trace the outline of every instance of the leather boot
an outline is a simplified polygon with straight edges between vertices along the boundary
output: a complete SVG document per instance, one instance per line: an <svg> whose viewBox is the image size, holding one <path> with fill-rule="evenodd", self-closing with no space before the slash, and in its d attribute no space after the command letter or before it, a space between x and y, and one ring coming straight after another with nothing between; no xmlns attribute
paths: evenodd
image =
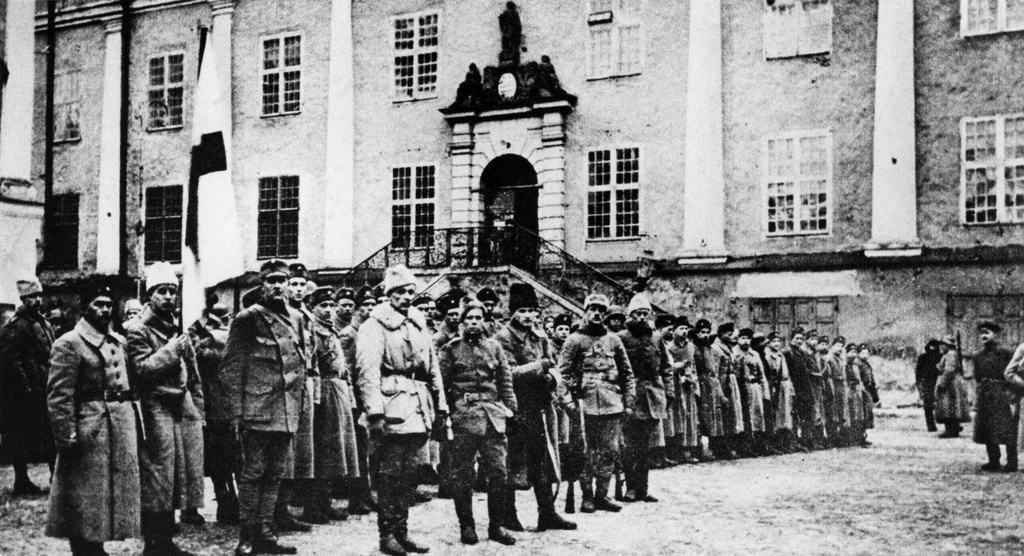
<svg viewBox="0 0 1024 556"><path fill-rule="evenodd" d="M547 510L541 510L538 517L538 524L537 528L538 532L550 530L577 530L577 524L567 520L557 514L553 507Z"/></svg>
<svg viewBox="0 0 1024 556"><path fill-rule="evenodd" d="M460 540L463 544L474 545L478 543L478 537L475 530L475 520L473 515L472 498L470 494L466 493L454 497L454 501L456 513L460 526ZM492 499L493 495L488 495L488 504L489 514L492 504ZM495 516L491 514L490 519L495 521Z"/></svg>
<svg viewBox="0 0 1024 556"><path fill-rule="evenodd" d="M596 489L594 499L594 509L611 512L618 512L623 508L608 498L610 478L597 478L596 483Z"/></svg>
<svg viewBox="0 0 1024 556"><path fill-rule="evenodd" d="M1017 445L1006 445L1006 464L1003 468L1003 471L1008 472L1016 472L1018 469L1018 454Z"/></svg>
<svg viewBox="0 0 1024 556"><path fill-rule="evenodd" d="M516 539L504 528L499 525L491 524L488 528L488 538L494 541L507 546L511 546L516 544Z"/></svg>
<svg viewBox="0 0 1024 556"><path fill-rule="evenodd" d="M393 556L406 556L407 552L392 534L380 539L379 549L385 554Z"/></svg>
<svg viewBox="0 0 1024 556"><path fill-rule="evenodd" d="M516 504L516 491L510 487L503 487L503 494L504 502L503 506L504 514L502 517L501 524L510 531L521 532L525 530L519 519Z"/></svg>
<svg viewBox="0 0 1024 556"><path fill-rule="evenodd" d="M421 554L429 552L429 548L424 545L422 545L415 541L409 536L407 531L403 531L403 532L395 534L395 538L405 551L411 553L419 553Z"/></svg>
<svg viewBox="0 0 1024 556"><path fill-rule="evenodd" d="M253 553L258 553L284 555L290 555L297 554L298 551L296 547L280 543L277 536L268 524L261 524L258 528L253 543Z"/></svg>
<svg viewBox="0 0 1024 556"><path fill-rule="evenodd" d="M240 529L239 536L239 541L234 552L235 556L250 556L254 553L253 540L257 528L252 524L243 524Z"/></svg>
<svg viewBox="0 0 1024 556"><path fill-rule="evenodd" d="M593 488L590 480L581 480L581 498L580 511L583 513L595 513L594 495Z"/></svg>

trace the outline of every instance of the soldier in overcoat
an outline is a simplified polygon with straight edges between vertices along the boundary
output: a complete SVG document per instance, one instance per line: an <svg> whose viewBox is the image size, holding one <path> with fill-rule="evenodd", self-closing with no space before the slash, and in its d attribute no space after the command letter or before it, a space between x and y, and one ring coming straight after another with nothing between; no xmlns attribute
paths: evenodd
<svg viewBox="0 0 1024 556"><path fill-rule="evenodd" d="M448 410L436 355L423 315L409 305L418 288L418 281L406 267L399 265L386 270L383 287L388 302L377 305L360 328L357 339L358 393L366 412L373 450L378 460L377 480L379 501L378 524L381 551L388 554L423 553L429 550L412 539L408 532L408 508L416 488L416 474L422 462L421 454L435 425L435 413L439 420L447 417Z"/></svg>
<svg viewBox="0 0 1024 556"><path fill-rule="evenodd" d="M334 326L334 291L329 287L320 287L310 294L309 303L314 317L313 332L315 345L314 356L320 379L319 398L314 407L314 479L312 492L307 493L303 520L312 523L322 524L332 520L347 520L348 513L331 507L331 485L337 480L359 477L359 467L354 417L355 399L349 369L346 365L338 331Z"/></svg>
<svg viewBox="0 0 1024 556"><path fill-rule="evenodd" d="M846 377L848 397L848 403L851 427L850 441L858 443L865 438L866 430L866 423L864 401L865 390L861 378L860 368L857 362L857 346L853 342L846 345L844 357L844 372Z"/></svg>
<svg viewBox="0 0 1024 556"><path fill-rule="evenodd" d="M146 544L144 555L184 554L173 542L175 509L182 509L184 515L195 512L204 504L204 451L203 440L204 410L203 393L194 347L188 335L183 333L175 313L178 287L178 279L170 263L159 262L146 269L146 288L148 300L137 320L126 326L127 351L131 381L140 396L145 432L140 451L142 510L142 531Z"/></svg>
<svg viewBox="0 0 1024 556"><path fill-rule="evenodd" d="M704 459L719 457L727 458L731 456L723 441L725 434L723 415L723 406L727 406L730 402L723 391L718 373L718 360L712 350L711 322L706 319L699 319L692 330L694 349L694 363L701 393L699 418L702 435L708 437L709 454Z"/></svg>
<svg viewBox="0 0 1024 556"><path fill-rule="evenodd" d="M53 329L42 313L42 287L37 279L17 281L18 292L22 304L11 319L0 329L0 439L0 447L13 465L14 477L12 496L31 496L45 494L45 490L32 483L28 475L28 464L34 462L48 462L52 470L55 455L47 417L46 388L51 348L55 337Z"/></svg>
<svg viewBox="0 0 1024 556"><path fill-rule="evenodd" d="M870 446L866 434L867 429L874 428L874 406L879 402L879 396L873 370L869 360L871 347L863 343L857 346L857 355L855 363L862 386L861 401L864 418L859 436L853 440L864 447Z"/></svg>
<svg viewBox="0 0 1024 556"><path fill-rule="evenodd" d="M464 291L457 289L450 289L439 297L435 303L437 311L441 314L441 321L437 326L437 330L433 332L432 340L436 349L439 349L460 335L459 326L460 310L461 302L466 296Z"/></svg>
<svg viewBox="0 0 1024 556"><path fill-rule="evenodd" d="M794 418L795 404L795 393L786 359L782 353L782 338L778 333L773 331L766 336L767 344L764 354L770 370L774 410L774 434L776 447L783 452L791 452L795 450Z"/></svg>
<svg viewBox="0 0 1024 556"><path fill-rule="evenodd" d="M633 415L625 421L625 447L622 460L628 490L622 498L627 502L658 502L657 498L649 493L649 473L653 457L651 447L661 420L667 416L667 406L665 382L670 379L671 365L668 353L660 334L656 333L649 322L652 312L651 303L644 294L636 294L628 304L626 328L618 334L628 357L635 381L635 398Z"/></svg>
<svg viewBox="0 0 1024 556"><path fill-rule="evenodd" d="M364 285L355 293L354 312L348 325L340 330L340 342L346 365L352 375L352 383L355 396L354 416L360 477L350 480L348 514L364 515L377 510L377 503L371 489L371 479L372 479L368 433L365 421L365 413L358 394L358 368L356 358L356 338L361 324L367 319L377 303L370 287Z"/></svg>
<svg viewBox="0 0 1024 556"><path fill-rule="evenodd" d="M944 425L944 431L940 433L939 438L953 438L958 437L962 429L961 423L970 422L970 404L961 362L956 349L956 338L947 335L940 350L943 355L938 365L939 377L936 383L935 398L936 396L935 415L936 422Z"/></svg>
<svg viewBox="0 0 1024 556"><path fill-rule="evenodd" d="M45 535L69 539L72 554L78 556L99 556L105 554L102 543L140 536L140 492L137 430L141 428L141 413L130 387L124 350L125 340L111 330L113 295L108 288L99 288L86 293L82 298L82 318L73 329L56 340L53 347L46 393L49 419L58 452L49 504Z"/></svg>
<svg viewBox="0 0 1024 556"><path fill-rule="evenodd" d="M622 508L610 500L608 494L611 476L619 459L622 442L622 419L631 417L634 407L635 385L631 367L620 338L608 330L601 322L609 306L607 298L600 294L591 294L585 299L586 323L566 340L559 358L559 372L574 400L582 400L587 446L586 466L581 479L582 500L581 511L591 513L597 509L616 512Z"/></svg>
<svg viewBox="0 0 1024 556"><path fill-rule="evenodd" d="M1017 447L1017 421L1011 407L1016 403L1016 394L1005 379L1005 371L1014 355L1000 344L999 339L1002 328L999 324L986 321L977 325L981 347L974 355L974 375L976 382L976 413L974 421L973 441L985 445L989 462L982 466L982 471L1016 471L1018 467ZM1000 444L1006 446L1006 467L1000 468Z"/></svg>
<svg viewBox="0 0 1024 556"><path fill-rule="evenodd" d="M671 384L666 384L666 391L674 394L674 399L669 397L668 412L675 434L672 439L674 449L670 451L672 458L683 463L696 463L701 448L700 409L701 388L694 361L694 346L690 339L691 326L685 315L675 319L672 328L673 339L667 346L672 363L673 370Z"/></svg>
<svg viewBox="0 0 1024 556"><path fill-rule="evenodd" d="M831 394L826 410L830 417L828 420L829 426L827 430L830 444L834 447L842 447L850 445L852 437L849 403L850 397L847 386L846 363L844 356L845 340L842 336L837 336L832 342L828 355L824 358L823 381L831 385L830 390Z"/></svg>
<svg viewBox="0 0 1024 556"><path fill-rule="evenodd" d="M461 543L472 545L478 542L472 505L473 486L475 482L474 461L478 462L480 473L487 474L488 537L503 545L515 545L515 540L503 526L505 509L507 442L505 434L507 422L518 410L511 372L503 349L496 341L484 335L484 306L475 300L462 305L460 320L462 327L461 336L442 347L439 353L439 365L446 389L446 398L451 405L451 424L453 436L449 446L450 461L448 478L460 527Z"/></svg>
<svg viewBox="0 0 1024 556"><path fill-rule="evenodd" d="M732 349L735 343L735 327L734 323L729 322L718 325L716 337L711 347L711 354L715 361L721 387L729 402L722 410L724 433L720 440L721 445L720 450L727 458L735 458L740 450L745 451L742 440L745 431L744 424L744 410L740 385L734 365Z"/></svg>
<svg viewBox="0 0 1024 556"><path fill-rule="evenodd" d="M493 336L501 347L508 362L519 407L518 415L508 428L508 479L504 494L504 526L511 531L522 531L515 502L515 490L533 488L538 508L538 530L557 529L575 529L575 524L565 520L557 514L552 486L559 483L561 467L558 436L558 421L554 404L562 378L555 363L547 337L536 329L539 303L532 287L526 284L515 283L510 286L509 307L512 319Z"/></svg>
<svg viewBox="0 0 1024 556"><path fill-rule="evenodd" d="M917 358L915 369L915 381L924 410L927 430L931 432L937 431L936 423L934 417L935 393L935 387L938 377L938 364L942 357L939 351L940 341L936 339L929 339L925 345L924 352Z"/></svg>
<svg viewBox="0 0 1024 556"><path fill-rule="evenodd" d="M791 332L789 344L782 352L795 390L795 431L801 446L804 450L821 448L824 444L824 413L822 383L822 377L815 356L805 349L804 329L796 326Z"/></svg>
<svg viewBox="0 0 1024 556"><path fill-rule="evenodd" d="M1024 412L1020 412L1022 401L1022 396L1024 396L1024 342L1014 350L1013 355L1004 372L1004 375L1010 388L1016 396L1012 409L1018 414L1018 428L1017 445L1019 446L1024 438L1024 423L1020 423L1024 418Z"/></svg>
<svg viewBox="0 0 1024 556"><path fill-rule="evenodd" d="M298 336L303 317L288 306L285 295L289 273L288 266L280 260L269 260L260 269L261 293L251 306L238 314L231 325L221 367L221 374L228 396L227 412L237 427L242 449L242 469L237 482L241 525L236 556L247 556L254 553L296 554L297 548L279 542L272 525L281 478L292 475L293 437L299 426L299 416L305 399L304 386L307 364Z"/></svg>
<svg viewBox="0 0 1024 556"><path fill-rule="evenodd" d="M738 350L733 361L737 379L743 385L744 423L749 447L754 455L767 455L768 449L766 434L767 430L766 407L770 410L772 401L770 384L760 354L752 348L753 330L748 327L740 330L737 336Z"/></svg>

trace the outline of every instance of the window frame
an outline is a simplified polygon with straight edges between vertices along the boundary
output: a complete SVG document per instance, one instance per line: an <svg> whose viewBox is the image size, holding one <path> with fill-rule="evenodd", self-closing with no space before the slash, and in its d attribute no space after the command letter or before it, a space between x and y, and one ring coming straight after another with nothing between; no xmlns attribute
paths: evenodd
<svg viewBox="0 0 1024 556"><path fill-rule="evenodd" d="M587 171L583 173L585 181L583 189L585 193L584 204L585 208L584 217L585 243L594 243L630 241L638 241L645 235L643 214L644 210L644 199L643 186L645 182L644 159L644 145L640 143L619 143L611 145L601 145L588 148L584 151L586 158L584 162ZM616 191L627 190L637 190L637 235L617 236L616 232L618 209L617 211ZM596 191L607 191L611 193L609 200L610 204L609 221L610 236L591 238L590 233L589 219L591 215L590 208L590 193ZM637 180L636 184L619 185L615 183L616 166L619 159L616 150L636 149L638 159ZM590 179L589 159L591 153L600 151L610 151L610 184L596 186L589 183Z"/></svg>
<svg viewBox="0 0 1024 556"><path fill-rule="evenodd" d="M302 196L302 179L299 173L267 175L258 177L256 191L257 195L256 210L257 221L256 238L256 260L281 259L294 259L300 256L302 244L301 238L302 220L301 206ZM266 213L275 213L275 245L273 254L260 254L260 230L261 226L260 217ZM282 247L282 234L281 215L286 212L295 214L296 233L295 238L295 252L286 254ZM263 180L276 180L277 188L276 208L272 210L265 210L260 207L260 197ZM296 182L296 206L282 209L281 202L282 180L286 178L294 178Z"/></svg>
<svg viewBox="0 0 1024 556"><path fill-rule="evenodd" d="M587 28L585 70L586 80L591 81L607 79L631 77L644 74L646 59L646 26L642 24L645 0L612 0L612 10L595 11L596 0L585 0L587 17L586 22ZM620 71L623 56L621 36L622 28L638 28L639 56L636 70L627 72ZM610 30L610 59L608 72L596 72L594 66L594 58L595 52L593 35L596 30ZM633 12L622 9L623 1L636 2L637 8Z"/></svg>
<svg viewBox="0 0 1024 556"><path fill-rule="evenodd" d="M68 68L55 72L54 101L54 144L67 143L76 143L82 140L81 124L82 84L82 68ZM72 106L76 112L77 136L67 136L68 127L58 123L65 110ZM66 99L59 94L62 85L61 80L69 77L73 75L75 87L75 94L73 99Z"/></svg>
<svg viewBox="0 0 1024 556"><path fill-rule="evenodd" d="M1015 225L1024 224L1024 218L1017 221L1008 218L1006 203L1006 170L1009 161L1016 161L1013 166L1024 166L1024 157L1019 158L1007 157L1005 152L1006 142L1005 124L1007 120L1024 118L1024 112L983 116L963 117L960 122L960 199L959 208L961 224L966 227L1001 225ZM995 166L995 174L996 220L989 222L968 222L966 205L967 197L967 173L968 169L984 168L990 166ZM966 161L966 130L968 123L986 122L995 119L995 158L990 162Z"/></svg>
<svg viewBox="0 0 1024 556"><path fill-rule="evenodd" d="M389 167L389 177L391 202L390 203L390 244L392 249L404 251L411 251L433 249L435 241L435 234L438 229L437 220L438 212L437 208L438 192L438 164L431 162L416 162L418 163L400 164ZM397 239L394 234L394 209L399 206L409 206L409 232L408 241L403 245L396 244ZM419 199L416 198L416 172L417 168L433 168L433 193L431 197ZM431 205L433 209L433 221L430 227L430 232L425 238L426 243L422 245L418 244L421 234L417 232L416 214L417 206ZM404 169L409 170L410 185L408 198L399 200L394 199L394 188L395 170Z"/></svg>
<svg viewBox="0 0 1024 556"><path fill-rule="evenodd" d="M392 102L396 104L424 100L437 99L439 95L441 68L441 39L443 18L441 9L429 9L394 15L389 18L389 42L390 46L387 50L390 54L389 92ZM420 54L434 52L437 56L435 63L437 67L435 73L435 85L433 91L429 93L418 92L417 81L420 76L418 69L417 58ZM401 95L396 84L396 73L398 52L403 52L413 57L413 68L411 92L410 96ZM419 18L430 15L437 16L437 46L430 48L420 47L417 43L420 37ZM406 51L400 51L395 48L395 33L397 21L411 18L414 22L413 49Z"/></svg>
<svg viewBox="0 0 1024 556"><path fill-rule="evenodd" d="M970 0L960 0L960 34L961 38L1024 31L1024 17L1018 26L1009 26L1007 22L1007 0L996 0L997 4L996 11L996 28L992 30L971 31L969 17L969 4Z"/></svg>
<svg viewBox="0 0 1024 556"><path fill-rule="evenodd" d="M152 55L147 58L147 110L146 114L147 122L146 132L150 132L174 130L179 130L184 127L185 113L186 58L186 52L182 50L177 50ZM163 126L152 126L152 113L150 95L155 90L162 91L165 105L167 109L167 117L168 124ZM182 101L181 110L181 123L176 124L170 123L172 119L168 99L170 90L180 88ZM168 82L170 56L182 56L182 76L181 81L172 85ZM164 85L154 87L151 83L152 77L151 70L154 59L163 59L164 67Z"/></svg>
<svg viewBox="0 0 1024 556"><path fill-rule="evenodd" d="M43 230L44 248L44 261L46 268L54 270L69 270L78 268L81 260L79 251L81 238L81 216L82 208L81 203L82 193L73 191L52 194L50 201L51 205L46 212ZM71 239L62 233L57 242L54 241L54 232L71 228L71 224L64 222L55 223L52 219L59 201L62 210L66 199L74 198L74 202L77 210L74 214L74 221L73 225L74 235L73 250L69 244ZM54 256L64 254L65 249L68 254L73 253L73 260L69 256L67 261ZM56 245L62 245L62 249L55 252ZM70 216L70 212L65 213L61 213Z"/></svg>
<svg viewBox="0 0 1024 556"><path fill-rule="evenodd" d="M763 7L762 16L762 47L765 61L783 60L813 56L825 56L830 55L834 52L835 18L835 11L834 0L826 0L828 9L829 35L828 47L824 50L809 52L800 52L799 46L802 35L799 34L801 28L807 27L805 16L799 14L799 28L792 31L797 35L796 39L797 43L796 54L770 55L773 50L769 46L774 37L769 38L769 30L773 25L773 19L780 17L773 14L772 7L765 2L761 3ZM818 0L792 0L793 4L800 5L801 13L804 2Z"/></svg>
<svg viewBox="0 0 1024 556"><path fill-rule="evenodd" d="M262 35L258 38L259 55L257 57L259 68L260 118L272 118L297 115L302 113L303 89L304 60L306 55L306 41L304 32L300 30L294 30ZM285 111L285 82L284 75L288 71L299 71L298 88L298 108L293 111ZM278 74L278 112L266 113L265 95L263 91L265 75ZM298 37L300 48L300 63L296 66L285 66L285 39ZM270 69L265 68L265 43L272 40L279 40L279 51L278 66Z"/></svg>
<svg viewBox="0 0 1024 556"><path fill-rule="evenodd" d="M789 336L794 326L801 326L808 330L814 329L833 338L839 335L840 309L838 296L822 296L818 297L777 297L749 298L749 322L755 329L765 329L777 331L785 337L784 342L788 344ZM804 322L800 320L799 310L802 303L813 309L813 321ZM831 320L819 319L818 309L820 305L831 305ZM771 314L770 320L758 319L760 307L768 307ZM785 322L780 321L783 306L788 306L788 314L782 316L787 317Z"/></svg>
<svg viewBox="0 0 1024 556"><path fill-rule="evenodd" d="M181 258L182 243L184 235L185 199L186 189L183 185L175 184L152 186L144 188L143 208L144 212L144 228L145 238L143 242L143 259L145 264L163 261L177 264L182 262ZM149 202L153 191L158 189L165 191L177 188L179 197L178 216L168 216L165 211L167 206L166 202L161 204L162 211L160 215L151 215ZM175 239L167 240L168 232L167 228L161 228L161 258L150 259L148 249L152 228L150 221L156 221L165 222L174 220L176 217L178 221L178 228ZM177 245L177 258L166 257L168 245Z"/></svg>
<svg viewBox="0 0 1024 556"><path fill-rule="evenodd" d="M762 141L762 160L763 168L760 188L762 199L761 209L762 231L765 238L810 237L829 237L833 235L834 221L834 153L833 134L830 128L814 128L779 133L765 136ZM799 229L801 220L800 205L802 191L798 185L804 176L799 172L800 159L800 139L824 136L826 144L826 174L824 175L826 183L826 226L824 230L812 230L804 231ZM769 184L783 181L788 178L792 180L794 189L794 230L790 232L769 232ZM774 140L788 140L794 140L794 173L787 176L770 174L769 143ZM814 179L813 175L809 175L803 181Z"/></svg>

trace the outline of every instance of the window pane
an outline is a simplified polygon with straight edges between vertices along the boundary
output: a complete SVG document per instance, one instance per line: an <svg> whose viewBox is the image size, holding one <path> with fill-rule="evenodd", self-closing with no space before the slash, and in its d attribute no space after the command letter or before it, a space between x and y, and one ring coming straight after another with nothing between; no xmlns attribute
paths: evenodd
<svg viewBox="0 0 1024 556"><path fill-rule="evenodd" d="M828 165L827 142L825 136L818 136L814 137L806 137L800 138L800 174L804 176L813 176L826 174Z"/></svg>
<svg viewBox="0 0 1024 556"><path fill-rule="evenodd" d="M795 172L795 164L794 139L774 139L768 141L768 174L771 176L792 176Z"/></svg>
<svg viewBox="0 0 1024 556"><path fill-rule="evenodd" d="M165 89L150 90L148 93L149 125L152 128L160 128L168 125L168 116L169 108L165 98Z"/></svg>
<svg viewBox="0 0 1024 556"><path fill-rule="evenodd" d="M300 96L301 74L302 73L298 70L284 72L284 87L283 112L296 112L300 110Z"/></svg>
<svg viewBox="0 0 1024 556"><path fill-rule="evenodd" d="M284 65L287 67L301 65L301 37L297 36L284 37L284 44L285 52Z"/></svg>
<svg viewBox="0 0 1024 556"><path fill-rule="evenodd" d="M271 73L263 75L263 114L276 114L280 112L280 73Z"/></svg>
<svg viewBox="0 0 1024 556"><path fill-rule="evenodd" d="M619 48L620 46L618 74L623 75L637 73L641 72L641 64L643 52L643 45L639 26L631 26L619 28Z"/></svg>
<svg viewBox="0 0 1024 556"><path fill-rule="evenodd" d="M430 94L436 91L438 52L433 52L422 53L417 55L417 64L416 68L417 78L417 92L421 94Z"/></svg>
<svg viewBox="0 0 1024 556"><path fill-rule="evenodd" d="M147 263L161 261L176 263L181 261L182 221L182 186L167 186L165 187L151 187L146 190L146 199L144 256Z"/></svg>
<svg viewBox="0 0 1024 556"><path fill-rule="evenodd" d="M279 205L281 210L298 210L299 206L299 180L297 176L286 176L280 178Z"/></svg>
<svg viewBox="0 0 1024 556"><path fill-rule="evenodd" d="M275 211L278 207L278 193L277 178L261 178L259 182L259 202L258 207L260 211Z"/></svg>
<svg viewBox="0 0 1024 556"><path fill-rule="evenodd" d="M588 193L588 239L607 238L611 236L611 191L593 191Z"/></svg>
<svg viewBox="0 0 1024 556"><path fill-rule="evenodd" d="M270 39L264 41L264 61L263 65L264 69L274 69L278 67L280 63L280 39Z"/></svg>
<svg viewBox="0 0 1024 556"><path fill-rule="evenodd" d="M828 0L802 0L802 24L798 30L799 42L797 54L802 55L808 55L831 52L832 43L832 11Z"/></svg>
<svg viewBox="0 0 1024 556"><path fill-rule="evenodd" d="M608 150L601 150L597 151L590 151L588 154L588 165L589 185L594 186L605 186L611 184L611 162L610 157L612 153Z"/></svg>
<svg viewBox="0 0 1024 556"><path fill-rule="evenodd" d="M968 32L988 32L997 30L997 0L967 0L968 4L967 13L967 24Z"/></svg>
<svg viewBox="0 0 1024 556"><path fill-rule="evenodd" d="M1006 220L1010 222L1024 222L1024 165L1013 165L1005 168L1005 174L1004 172L1006 186L1005 207Z"/></svg>
<svg viewBox="0 0 1024 556"><path fill-rule="evenodd" d="M415 206L415 247L430 247L433 243L434 221L434 203L420 203Z"/></svg>
<svg viewBox="0 0 1024 556"><path fill-rule="evenodd" d="M966 222L971 223L988 223L995 222L997 218L995 168L972 168L966 170L966 189L965 193L966 205Z"/></svg>
<svg viewBox="0 0 1024 556"><path fill-rule="evenodd" d="M411 169L407 167L393 168L392 187L392 199L397 201L410 199L411 183Z"/></svg>
<svg viewBox="0 0 1024 556"><path fill-rule="evenodd" d="M1005 122L1005 158L1009 159L1020 158L1024 158L1024 117L1007 118Z"/></svg>
<svg viewBox="0 0 1024 556"><path fill-rule="evenodd" d="M768 208L767 221L769 234L782 234L794 232L794 199L792 182L768 183Z"/></svg>
<svg viewBox="0 0 1024 556"><path fill-rule="evenodd" d="M179 126L183 125L183 87L172 87L167 89L167 104L168 124L172 126Z"/></svg>
<svg viewBox="0 0 1024 556"><path fill-rule="evenodd" d="M397 98L411 98L413 93L414 71L414 56L410 55L406 56L395 56L395 94Z"/></svg>
<svg viewBox="0 0 1024 556"><path fill-rule="evenodd" d="M970 162L990 160L996 157L996 122L994 118L990 120L972 121L965 124L966 137L964 143L965 149L964 156L966 161Z"/></svg>
<svg viewBox="0 0 1024 556"><path fill-rule="evenodd" d="M44 241L46 261L49 266L56 268L73 268L78 266L79 213L79 194L59 194L52 196L44 227Z"/></svg>
<svg viewBox="0 0 1024 556"><path fill-rule="evenodd" d="M621 189L616 191L616 237L636 237L640 235L639 226L639 189Z"/></svg>
<svg viewBox="0 0 1024 556"><path fill-rule="evenodd" d="M184 70L183 65L184 55L180 54L168 56L168 71L167 82L171 84L178 83L182 83L184 80Z"/></svg>
<svg viewBox="0 0 1024 556"><path fill-rule="evenodd" d="M438 47L438 14L430 14L419 17L419 39L418 43L421 48Z"/></svg>
<svg viewBox="0 0 1024 556"><path fill-rule="evenodd" d="M415 199L433 199L435 190L435 166L421 166L416 168Z"/></svg>
<svg viewBox="0 0 1024 556"><path fill-rule="evenodd" d="M392 246L400 248L408 247L411 228L411 207L408 205L398 205L392 207Z"/></svg>
<svg viewBox="0 0 1024 556"><path fill-rule="evenodd" d="M797 11L796 0L777 0L769 5L764 17L764 35L765 55L767 59L779 58L796 56L798 54L800 33L799 28L802 17L802 11Z"/></svg>
<svg viewBox="0 0 1024 556"><path fill-rule="evenodd" d="M800 183L800 232L823 232L827 230L827 181L823 180L805 181Z"/></svg>
<svg viewBox="0 0 1024 556"><path fill-rule="evenodd" d="M592 29L590 33L590 69L589 74L592 76L601 76L610 74L612 66L612 37L610 28L603 28L601 29Z"/></svg>
<svg viewBox="0 0 1024 556"><path fill-rule="evenodd" d="M639 148L630 148L628 149L616 149L616 184L634 184L639 183Z"/></svg>
<svg viewBox="0 0 1024 556"><path fill-rule="evenodd" d="M299 209L299 178L295 176L261 178L259 184L258 247L258 258L276 257L289 258L298 256Z"/></svg>
<svg viewBox="0 0 1024 556"><path fill-rule="evenodd" d="M410 18L395 19L394 45L396 50L411 50L414 46L414 20Z"/></svg>
<svg viewBox="0 0 1024 556"><path fill-rule="evenodd" d="M165 79L165 67L164 63L165 61L163 57L150 58L149 65L150 86L163 86Z"/></svg>

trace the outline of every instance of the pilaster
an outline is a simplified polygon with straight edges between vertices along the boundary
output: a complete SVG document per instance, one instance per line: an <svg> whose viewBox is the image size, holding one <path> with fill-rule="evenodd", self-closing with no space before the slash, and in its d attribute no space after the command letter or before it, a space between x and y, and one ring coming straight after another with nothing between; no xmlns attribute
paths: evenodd
<svg viewBox="0 0 1024 556"><path fill-rule="evenodd" d="M352 28L352 0L333 0L332 5L328 89L327 142L325 151L326 165L324 237L324 266L343 267L353 264L354 220L354 110L354 58Z"/></svg>
<svg viewBox="0 0 1024 556"><path fill-rule="evenodd" d="M122 17L118 15L102 20L105 33L105 42L103 64L103 83L101 105L100 145L97 234L96 273L112 275L118 274L120 269L120 168L121 110Z"/></svg>
<svg viewBox="0 0 1024 556"><path fill-rule="evenodd" d="M34 2L9 2L6 8L5 37L5 58L10 74L3 92L2 114L0 114L0 178L23 180L31 180L31 156L33 127L34 75L35 69Z"/></svg>

